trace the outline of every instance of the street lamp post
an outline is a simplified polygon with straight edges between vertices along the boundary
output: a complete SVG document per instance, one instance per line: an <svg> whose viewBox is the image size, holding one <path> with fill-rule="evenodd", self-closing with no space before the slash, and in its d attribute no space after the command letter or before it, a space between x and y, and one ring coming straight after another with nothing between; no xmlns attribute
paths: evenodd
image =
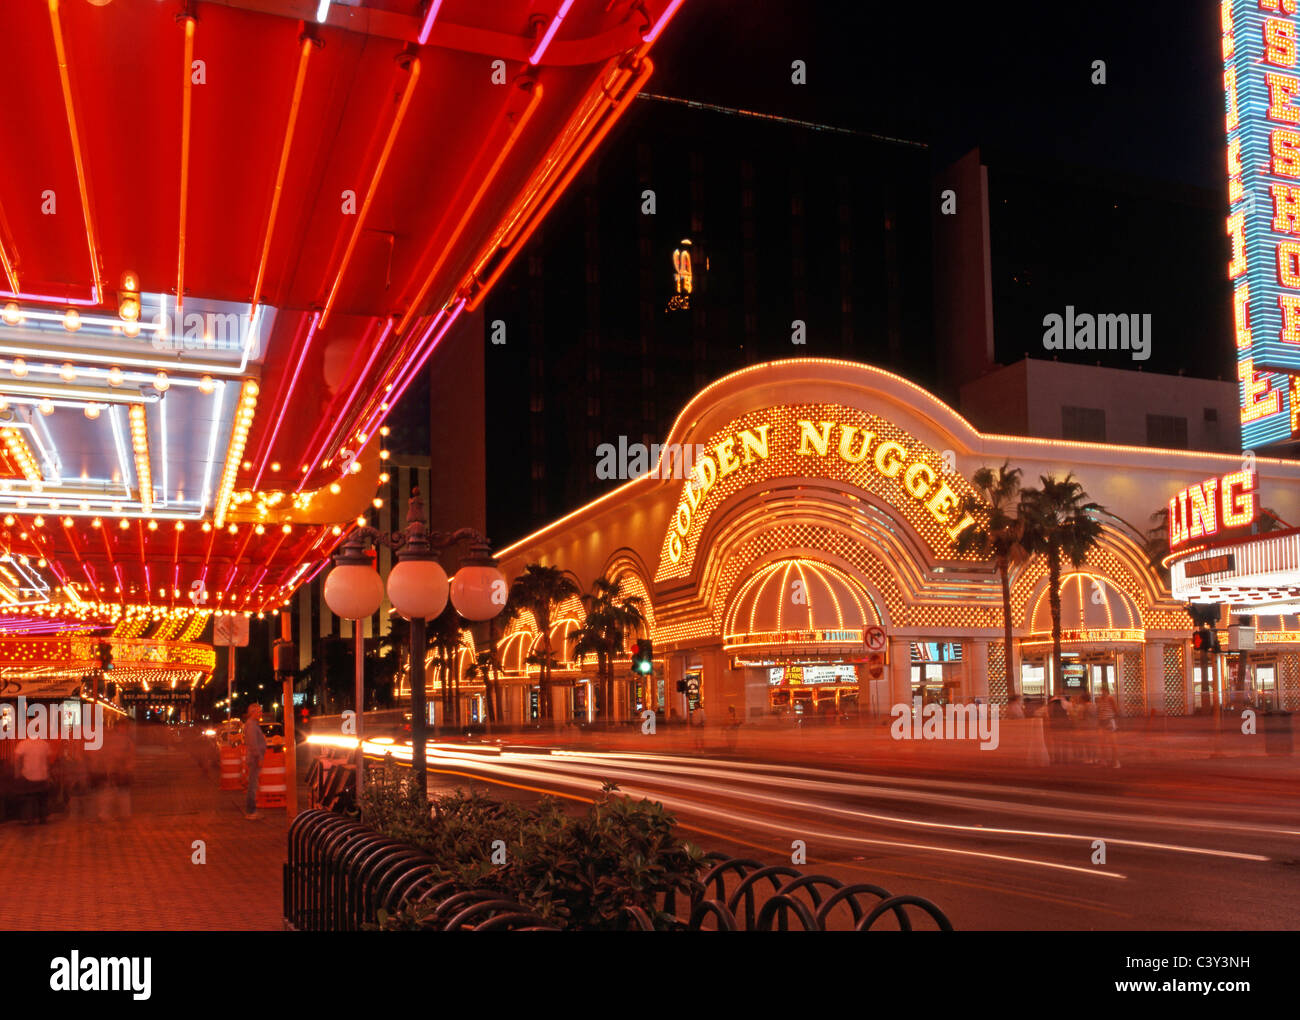
<svg viewBox="0 0 1300 1020"><path fill-rule="evenodd" d="M367 526L357 527L342 545L324 587L325 600L335 614L354 621L356 659L357 795L363 788L362 770L363 650L360 622L378 610L385 588L377 572L371 568L365 550L371 544L384 544L398 553L399 561L389 573L387 589L393 608L410 622L410 677L412 716L412 763L416 789L426 790L427 775L426 758L427 727L424 648L426 620L440 616L449 598L458 613L469 621L493 619L504 608L506 588L504 577L494 564L486 538L474 529L432 533L427 530L417 488L412 490L405 530L388 534ZM433 551L467 540L471 543L470 552L450 584Z"/></svg>

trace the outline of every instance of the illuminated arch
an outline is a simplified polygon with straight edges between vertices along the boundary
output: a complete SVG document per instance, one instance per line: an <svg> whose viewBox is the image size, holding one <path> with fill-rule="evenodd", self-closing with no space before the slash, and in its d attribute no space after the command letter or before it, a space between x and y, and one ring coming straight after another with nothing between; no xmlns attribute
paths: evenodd
<svg viewBox="0 0 1300 1020"><path fill-rule="evenodd" d="M861 631L881 623L880 614L867 593L846 573L826 563L800 557L779 559L754 572L740 585L727 610L724 629L725 641L781 631Z"/></svg>

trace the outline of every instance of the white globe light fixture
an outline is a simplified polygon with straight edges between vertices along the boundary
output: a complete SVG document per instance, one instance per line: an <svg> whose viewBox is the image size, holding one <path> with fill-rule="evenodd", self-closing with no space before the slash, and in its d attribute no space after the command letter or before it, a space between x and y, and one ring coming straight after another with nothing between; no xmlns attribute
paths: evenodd
<svg viewBox="0 0 1300 1020"><path fill-rule="evenodd" d="M457 613L466 620L483 623L502 613L507 595L506 580L495 564L486 538L472 528L430 534L426 525L418 489L412 489L404 531L386 534L366 525L363 517L335 555L335 566L325 580L325 602L337 616L355 621L370 617L381 605L384 587L365 550L372 542L395 550L399 560L389 573L386 589L394 611L410 622L409 684L411 697L412 769L417 790L426 783L426 693L425 672L426 622L442 616L450 599ZM468 539L471 548L451 583L434 552ZM354 626L357 710L361 713L364 703L363 678L364 643L361 626ZM363 788L363 714L356 715L358 791Z"/></svg>
<svg viewBox="0 0 1300 1020"><path fill-rule="evenodd" d="M356 790L359 796L364 788L364 745L363 730L364 708L364 630L360 622L378 611L384 597L384 583L365 552L369 536L369 532L359 529L348 536L335 557L335 565L325 579L323 593L327 606L339 617L354 621L353 632L354 638L355 732L358 739L355 760Z"/></svg>
<svg viewBox="0 0 1300 1020"><path fill-rule="evenodd" d="M457 613L468 621L483 622L497 617L504 608L508 589L504 575L496 566L485 544L475 543L470 552L453 578L450 585L450 598Z"/></svg>
<svg viewBox="0 0 1300 1020"><path fill-rule="evenodd" d="M368 618L378 611L383 599L384 585L379 573L365 560L361 563L344 562L341 558L339 562L327 575L324 586L324 595L327 605L338 617L355 621Z"/></svg>
<svg viewBox="0 0 1300 1020"><path fill-rule="evenodd" d="M394 609L402 616L409 620L414 619L431 620L441 615L446 607L449 594L447 575L437 560L407 556L399 561L392 569L389 576L387 590Z"/></svg>

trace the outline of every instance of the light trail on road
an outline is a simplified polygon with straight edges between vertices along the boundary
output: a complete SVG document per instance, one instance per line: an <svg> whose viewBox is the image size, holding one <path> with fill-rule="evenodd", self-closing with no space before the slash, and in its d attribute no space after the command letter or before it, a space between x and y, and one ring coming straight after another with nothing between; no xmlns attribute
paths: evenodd
<svg viewBox="0 0 1300 1020"><path fill-rule="evenodd" d="M761 763L713 760L658 754L613 753L552 749L521 751L486 746L472 748L451 744L429 744L429 770L518 787L529 791L561 793L554 786L597 793L605 780L618 780L620 793L656 800L673 811L767 832L798 833L845 845L968 857L1118 880L1128 877L1121 873L1028 856L861 836L851 832L809 829L806 814L825 822L826 817L984 839L1008 838L1079 842L1090 847L1099 838L1107 844L1149 851L1268 863L1268 855L1106 835L948 822L841 806L807 793L832 794L850 798L907 800L917 807L942 807L1058 818L1069 821L1096 820L1108 825L1164 825L1242 835L1294 836L1296 831L1207 819L1133 816L934 792L930 781ZM397 760L410 760L410 746L367 742L367 755L391 753ZM313 741L355 748L355 739L319 737ZM748 811L721 803L731 799L768 810ZM758 790L775 786L785 791L779 796ZM1013 788L982 786L1000 793Z"/></svg>

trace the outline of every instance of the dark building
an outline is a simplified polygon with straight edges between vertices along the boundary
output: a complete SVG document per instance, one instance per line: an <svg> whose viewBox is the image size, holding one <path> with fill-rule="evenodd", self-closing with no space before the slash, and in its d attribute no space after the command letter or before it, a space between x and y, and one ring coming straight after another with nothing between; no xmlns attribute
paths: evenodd
<svg viewBox="0 0 1300 1020"><path fill-rule="evenodd" d="M915 142L648 95L635 104L595 162L586 168L485 303L489 532L503 542L589 500L614 484L597 476L597 450L605 443L660 443L684 403L705 384L749 363L792 356L846 357L887 367L929 385L935 382L930 307L929 157L925 147ZM504 327L504 343L491 343L494 329ZM689 285L684 272L683 252L690 255Z"/></svg>
<svg viewBox="0 0 1300 1020"><path fill-rule="evenodd" d="M943 386L946 395L987 371L1028 357L1211 379L1235 380L1235 356L1231 341L1231 293L1227 277L1228 244L1223 224L1227 197L1219 191L1105 171L974 150L937 175L938 191L951 190L956 198L956 214L935 216L935 329L944 367ZM1059 315L1068 334L1069 316L1138 316L1146 350L1101 348L1095 328L1089 348L1048 348L1046 317Z"/></svg>

